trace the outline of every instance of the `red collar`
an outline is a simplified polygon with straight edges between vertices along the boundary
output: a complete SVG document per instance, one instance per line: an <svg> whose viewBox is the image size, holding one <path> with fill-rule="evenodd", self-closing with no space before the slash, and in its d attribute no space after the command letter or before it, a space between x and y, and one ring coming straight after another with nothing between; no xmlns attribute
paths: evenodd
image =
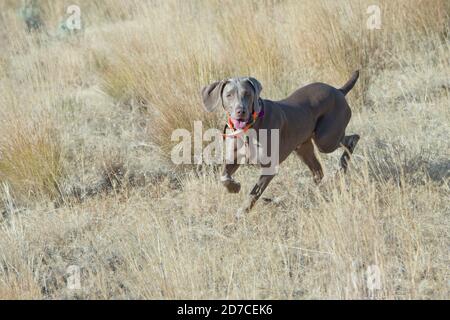
<svg viewBox="0 0 450 320"><path fill-rule="evenodd" d="M223 136L226 138L227 137L236 137L240 134L242 133L246 133L254 124L258 118L262 118L265 112L261 111L259 113L257 112L253 112L252 116L252 120L242 129L238 129L234 128L234 126L232 122L231 117L227 111L227 123L224 128ZM227 127L232 130L232 134L225 134Z"/></svg>

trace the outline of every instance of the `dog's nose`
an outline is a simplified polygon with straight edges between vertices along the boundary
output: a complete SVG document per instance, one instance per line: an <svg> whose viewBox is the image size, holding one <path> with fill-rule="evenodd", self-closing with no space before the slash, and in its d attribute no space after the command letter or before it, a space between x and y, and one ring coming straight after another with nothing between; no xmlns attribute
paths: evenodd
<svg viewBox="0 0 450 320"><path fill-rule="evenodd" d="M236 110L236 116L240 117L244 117L246 115L246 111L244 109L240 109L240 108Z"/></svg>

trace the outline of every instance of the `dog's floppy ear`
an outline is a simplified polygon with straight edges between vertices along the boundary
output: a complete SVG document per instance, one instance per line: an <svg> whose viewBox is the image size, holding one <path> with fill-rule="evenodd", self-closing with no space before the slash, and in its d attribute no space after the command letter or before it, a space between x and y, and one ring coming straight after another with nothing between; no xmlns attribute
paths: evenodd
<svg viewBox="0 0 450 320"><path fill-rule="evenodd" d="M213 111L222 104L222 95L223 89L227 81L223 80L219 81L217 81L209 85L204 87L201 92L203 103L206 110L206 111L211 112Z"/></svg>
<svg viewBox="0 0 450 320"><path fill-rule="evenodd" d="M259 103L260 95L260 94L262 90L262 86L260 82L256 79L252 77L248 77L246 80L251 84L255 92L255 95L253 103L253 111L259 113L261 110L260 101Z"/></svg>

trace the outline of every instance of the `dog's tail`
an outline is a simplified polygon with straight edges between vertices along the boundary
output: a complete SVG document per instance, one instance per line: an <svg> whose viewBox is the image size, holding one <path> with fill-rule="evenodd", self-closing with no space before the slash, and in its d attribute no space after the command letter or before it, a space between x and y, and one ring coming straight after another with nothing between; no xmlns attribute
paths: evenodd
<svg viewBox="0 0 450 320"><path fill-rule="evenodd" d="M354 86L359 77L359 72L358 70L354 72L351 77L344 86L339 89L345 96Z"/></svg>

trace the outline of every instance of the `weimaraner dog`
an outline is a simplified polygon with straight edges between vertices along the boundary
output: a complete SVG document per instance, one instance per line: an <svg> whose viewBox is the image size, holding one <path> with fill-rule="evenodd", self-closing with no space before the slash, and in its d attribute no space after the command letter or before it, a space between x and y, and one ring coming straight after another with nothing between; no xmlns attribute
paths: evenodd
<svg viewBox="0 0 450 320"><path fill-rule="evenodd" d="M351 110L344 96L354 87L360 73L356 71L344 86L338 89L323 83L313 83L299 89L283 100L275 101L259 98L262 87L258 80L250 77L228 79L215 82L203 88L201 93L204 105L207 111L211 112L221 105L228 115L228 126L236 130L250 127L257 132L261 129L273 130L278 128L279 140L279 151L278 162L282 162L294 151L313 173L315 183L319 183L323 177L323 170L315 154L313 142L322 153L331 153L341 146L345 149L340 161L341 168L345 172L347 168L349 159L359 139L359 135L345 135L345 131L351 117ZM238 211L238 215L251 210L274 176L274 174L261 174L257 183L251 191L247 203ZM231 177L240 165L236 163L225 163L221 181L229 192L236 193L240 191L240 184Z"/></svg>

